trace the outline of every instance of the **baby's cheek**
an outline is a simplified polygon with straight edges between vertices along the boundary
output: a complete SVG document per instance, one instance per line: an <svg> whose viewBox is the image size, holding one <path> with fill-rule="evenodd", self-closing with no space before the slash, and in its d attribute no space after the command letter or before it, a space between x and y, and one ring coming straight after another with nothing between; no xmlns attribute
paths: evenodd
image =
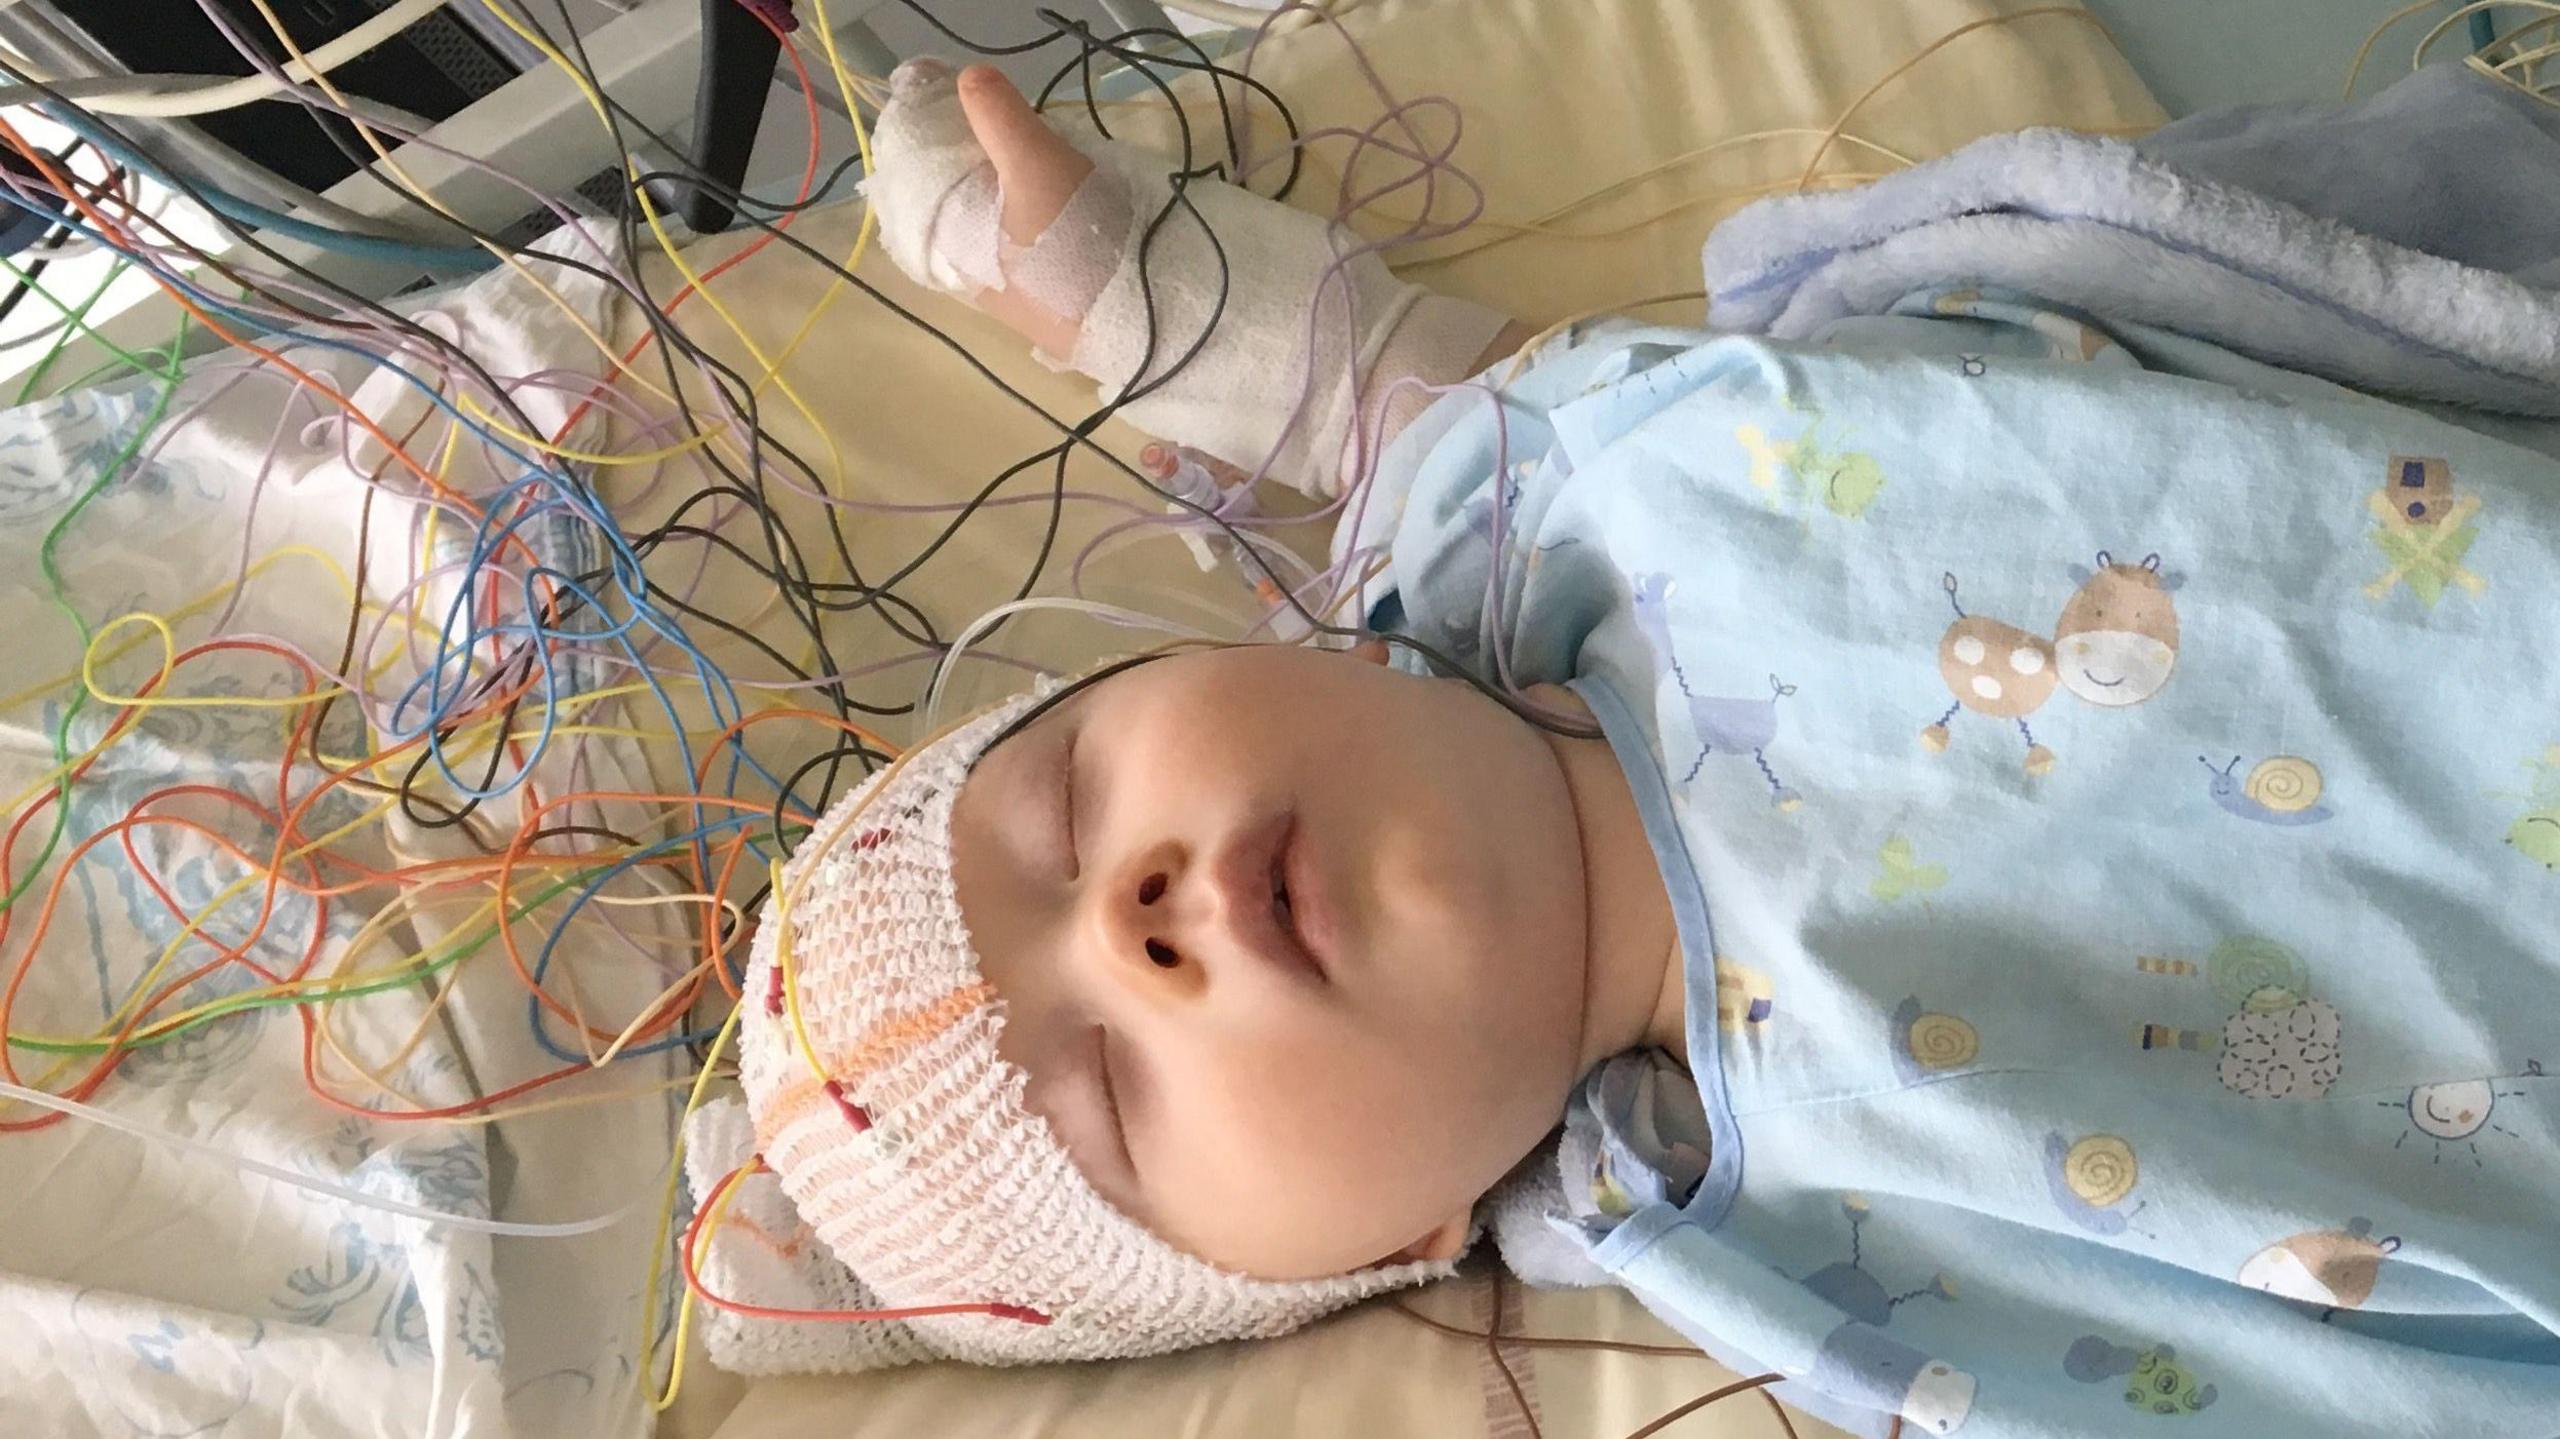
<svg viewBox="0 0 2560 1439"><path fill-rule="evenodd" d="M1407 1152L1415 1125L1408 1111L1418 1092L1441 1088L1411 1054L1400 1052L1387 1036L1342 1025L1299 1025L1220 1045L1207 1057L1216 1070L1197 1091L1203 1103L1187 1107L1183 1122L1192 1143L1227 1152L1246 1174L1287 1173L1302 1176L1317 1188L1374 1173Z"/></svg>
<svg viewBox="0 0 2560 1439"><path fill-rule="evenodd" d="M1417 1125L1392 1092L1412 1078L1382 1069L1373 1056L1308 1050L1297 1063L1247 1045L1230 1051L1218 1075L1169 1118L1145 1177L1155 1223L1167 1237L1217 1262L1270 1278L1300 1278L1349 1271L1390 1253L1445 1217L1447 1165L1420 1147L1433 1126Z"/></svg>

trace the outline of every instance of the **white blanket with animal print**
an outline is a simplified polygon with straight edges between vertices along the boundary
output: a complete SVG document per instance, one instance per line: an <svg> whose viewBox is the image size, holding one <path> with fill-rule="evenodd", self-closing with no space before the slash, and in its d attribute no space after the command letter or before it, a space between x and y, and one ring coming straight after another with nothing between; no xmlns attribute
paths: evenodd
<svg viewBox="0 0 2560 1439"><path fill-rule="evenodd" d="M115 1030L129 997L186 977L162 1014L260 987L243 966L208 961L250 931L262 892L236 854L260 854L274 831L236 806L161 804L207 827L135 826L128 857L110 831L145 795L183 783L273 800L288 730L259 700L303 691L305 673L254 648L188 662L168 688L196 702L149 712L70 787L58 843L45 845L62 755L89 751L117 716L78 679L88 637L140 610L169 615L180 648L217 636L255 636L330 657L341 642L362 487L348 471L328 407L236 357L197 364L164 402L159 381L133 382L0 412L0 752L0 793L39 816L11 849L1 886L27 885L0 937L0 976L20 970L8 1016L14 1077L53 1092L76 1088L98 1059L78 1043ZM645 1435L653 1427L637 1366L642 1330L668 1316L646 1287L651 1229L643 1217L572 1238L493 1237L385 1214L76 1120L0 1102L0 1432L52 1439L541 1439ZM289 1008L249 1008L132 1051L87 1098L122 1120L378 1199L465 1217L555 1224L623 1210L665 1170L674 1130L667 1058L647 1057L540 1091L541 1100L645 1089L637 1101L480 1123L399 1122L375 1111L400 1104L352 1080L340 1053L389 1064L385 1079L420 1107L456 1104L559 1063L534 1045L523 992L494 956L459 967L439 1017L424 984L329 1007L320 1038ZM336 896L325 913L289 889L247 961L321 976L438 946L441 909L426 903L387 929L367 923L389 896L377 888ZM490 285L405 302L436 311L502 378L598 361L557 312ZM401 583L408 503L386 495L375 512L377 606ZM663 981L606 959L578 981L592 1003L638 1009ZM345 354L292 347L292 358L350 394L409 397ZM150 679L152 632L124 622L135 646L101 645L101 693ZM387 847L348 839L332 851L382 865L424 840L394 823ZM271 549L278 557L228 607L198 599ZM598 787L646 780L609 746L591 751ZM341 790L311 822L322 833L364 810ZM554 285L604 323L599 287L554 277ZM341 706L324 743L359 753L351 706ZM306 1048L343 1106L331 1108L305 1088ZM321 768L293 764L292 793L309 793ZM587 561L550 550L544 559L574 572Z"/></svg>

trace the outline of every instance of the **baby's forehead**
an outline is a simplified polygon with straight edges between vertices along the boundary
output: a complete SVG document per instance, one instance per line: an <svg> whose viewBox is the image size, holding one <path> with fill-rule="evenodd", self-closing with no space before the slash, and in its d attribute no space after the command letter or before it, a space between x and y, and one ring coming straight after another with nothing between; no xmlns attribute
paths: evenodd
<svg viewBox="0 0 2560 1439"><path fill-rule="evenodd" d="M1062 720L1093 688L1093 684L1074 682L1044 698L1006 724L981 751L972 765L972 772L989 757L1001 750L1011 741L1029 732L1048 727Z"/></svg>
<svg viewBox="0 0 2560 1439"><path fill-rule="evenodd" d="M1172 656L1168 654L1144 654L1109 662L1065 682L1008 723L980 753L980 760L1022 733L1063 720L1085 705L1100 691L1144 665Z"/></svg>

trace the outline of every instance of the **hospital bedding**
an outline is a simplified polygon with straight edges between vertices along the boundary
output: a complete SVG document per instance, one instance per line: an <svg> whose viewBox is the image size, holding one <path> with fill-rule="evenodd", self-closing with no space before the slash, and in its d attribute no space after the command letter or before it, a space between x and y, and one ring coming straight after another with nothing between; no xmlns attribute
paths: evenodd
<svg viewBox="0 0 2560 1439"><path fill-rule="evenodd" d="M27 1432L68 1435L613 1435L648 1431L636 1370L654 1179L665 1160L673 1102L664 1096L486 1126L404 1126L321 1108L298 1082L299 1025L280 1011L138 1055L98 1096L117 1113L312 1176L427 1207L536 1223L635 1211L621 1223L579 1238L488 1238L358 1210L77 1124L0 1140L0 1412ZM1782 126L1801 133L1736 144L1555 222L1605 239L1536 234L1464 253L1500 231L1419 247L1408 273L1542 320L1696 285L1695 239L1739 198L1647 219L1688 196L1790 183L1839 109L1932 38L2027 4L1924 0L1881 14L1853 1L1547 6L1533 0L1379 0L1349 21L1399 92L1436 87L1461 105L1469 127L1456 158L1490 189L1495 217L1522 220L1722 138ZM1523 1432L1509 1385L1472 1346L1374 1308L1280 1343L1103 1369L987 1374L935 1371L753 1386L719 1432L726 1439L794 1435ZM210 398L215 417L116 480L64 534L58 552L74 603L92 627L128 609L173 608L236 568L248 528L258 550L298 542L345 560L355 500L317 406L280 411L273 380L241 380L217 361L196 368L172 412ZM808 414L770 390L764 416L777 435L870 498L916 501L991 472L1053 438L1035 416L991 402L956 358L847 294L783 372ZM1916 157L2031 122L2127 133L2160 117L2094 28L2047 15L1965 36L1871 99L1846 127ZM0 689L29 686L76 664L80 646L36 577L45 531L152 410L155 385L86 392L0 417ZM119 865L98 864L67 889L64 943L81 962L44 964L18 1022L84 1029L113 1007L177 927ZM1505 1356L1550 1435L1617 1433L1715 1381L1706 1361L1514 1350ZM256 782L243 757L273 752L274 721L251 709L166 709L95 778L93 825L176 778ZM469 1098L480 1073L540 1069L513 981L463 968L460 993L396 1079L423 1103ZM1012 588L1040 516L1027 507L983 516L906 589L951 629ZM699 336L752 375L807 317L816 271L774 249L716 285L746 340L707 320ZM1089 594L1228 624L1246 608L1227 577L1199 574L1180 547L1156 540L1105 555ZM322 564L290 554L230 620L334 655L343 589ZM1260 65L1311 124L1366 121L1377 106L1327 35L1309 31L1268 49ZM1087 398L970 315L910 290L876 261L864 271L1059 414L1080 414ZM1663 1335L1614 1296L1536 1295L1520 1308L1509 1321L1535 1333ZM507 327L539 309L518 297L465 309L516 372L593 359L582 339ZM1089 623L1034 617L1010 647L1064 664L1111 648L1117 636ZM15 794L54 767L50 734L24 725L0 736L0 788ZM154 839L186 902L208 898L230 872L177 841ZM887 516L856 530L859 558L911 553L927 518ZM282 664L239 663L190 687L255 695L292 687ZM1483 1291L1456 1284L1414 1302L1444 1320L1480 1327L1490 1313ZM704 1433L735 1386L698 1370L677 1432ZM364 1007L367 1053L397 1048L406 1018L395 995ZM1693 1432L1774 1433L1767 1408L1745 1402L1693 1423ZM837 254L850 247L850 214L815 214L802 232ZM1059 554L1073 556L1109 518L1070 508ZM613 1089L673 1075L641 1062L583 1083ZM330 914L324 946L344 946L366 916L346 905ZM598 1005L636 1005L656 983L628 974ZM637 336L637 316L590 299L618 341ZM1878 166L1871 152L1835 146L1825 173ZM958 705L1012 682L964 670ZM435 836L396 829L391 844L432 857ZM1099 467L1078 461L1070 485L1106 488ZM253 476L279 436L282 459L264 487ZM713 595L754 582L714 569ZM73 747L94 736L95 712L72 724ZM611 987L613 970L591 963L580 982ZM697 269L740 242L698 246Z"/></svg>
<svg viewBox="0 0 2560 1439"><path fill-rule="evenodd" d="M1536 0L1392 0L1352 8L1347 21L1399 94L1449 93L1467 116L1455 161L1487 185L1493 219L1527 222L1613 181L1755 130L1790 128L1794 134L1727 145L1554 222L1589 239L1536 233L1475 250L1500 230L1420 246L1408 276L1545 321L1698 286L1697 241L1752 190L1794 185L1824 130L1863 92L1932 41L1973 22L2040 8L2027 3L1752 0L1714 5L1638 0L1559 6ZM1484 1344L1438 1335L1387 1307L1370 1307L1280 1341L1111 1366L995 1372L935 1366L862 1376L748 1384L717 1439L895 1439L926 1432L996 1439L1324 1435L1528 1436L1511 1384L1517 1382L1549 1439L1614 1439L1732 1376L1703 1358L1503 1348L1508 1380ZM1944 153L1982 135L2041 123L2118 136L2145 131L2164 118L2104 37L2084 20L2062 13L1986 28L1956 39L1863 104L1845 128L1917 158ZM944 453L958 475L979 474L1046 441L1039 424L984 407L930 341L864 321L830 336L891 387L869 398L849 367L810 366L812 407L862 406L875 422L843 429L863 466ZM1378 103L1337 46L1321 33L1299 36L1260 65L1311 127L1371 121ZM1506 1323L1522 1333L1678 1343L1622 1294L1523 1292L1507 1285ZM881 265L890 292L968 340L1001 374L1069 414L1090 392L1039 367L974 314L906 287ZM1746 1396L1681 1421L1674 1434L1755 1438L1782 1432L1769 1408ZM1416 1296L1416 1309L1479 1331L1492 1313L1488 1283L1479 1277ZM1848 145L1823 160L1824 173L1872 173L1893 163ZM1010 576L1000 524L990 523L972 560ZM781 311L755 329L760 345L778 344L794 323ZM1160 601L1207 605L1217 593L1197 583ZM1152 593L1181 577L1186 561L1142 576ZM959 615L995 587L948 592ZM1112 637L1077 631L1059 642L1105 648ZM1312 177L1327 193L1336 170L1320 157ZM1106 425L1104 439L1134 445L1126 431ZM790 268L755 269L785 287ZM1801 1434L1829 1431L1797 1415Z"/></svg>

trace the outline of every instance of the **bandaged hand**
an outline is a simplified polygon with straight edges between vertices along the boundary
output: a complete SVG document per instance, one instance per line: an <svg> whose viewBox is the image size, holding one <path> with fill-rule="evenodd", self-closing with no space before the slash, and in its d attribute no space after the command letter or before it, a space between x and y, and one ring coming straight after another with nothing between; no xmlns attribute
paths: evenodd
<svg viewBox="0 0 2560 1439"><path fill-rule="evenodd" d="M1341 259L1359 240L1319 217L1198 177L1176 197L1170 160L1123 145L1054 131L998 71L913 60L897 69L874 138L874 171L865 185L886 251L912 280L970 302L1030 339L1043 359L1097 380L1103 400L1134 394L1118 413L1141 429L1329 499L1365 470L1380 443L1428 399L1400 377L1445 384L1474 372L1505 325L1500 314L1397 281L1373 254Z"/></svg>

